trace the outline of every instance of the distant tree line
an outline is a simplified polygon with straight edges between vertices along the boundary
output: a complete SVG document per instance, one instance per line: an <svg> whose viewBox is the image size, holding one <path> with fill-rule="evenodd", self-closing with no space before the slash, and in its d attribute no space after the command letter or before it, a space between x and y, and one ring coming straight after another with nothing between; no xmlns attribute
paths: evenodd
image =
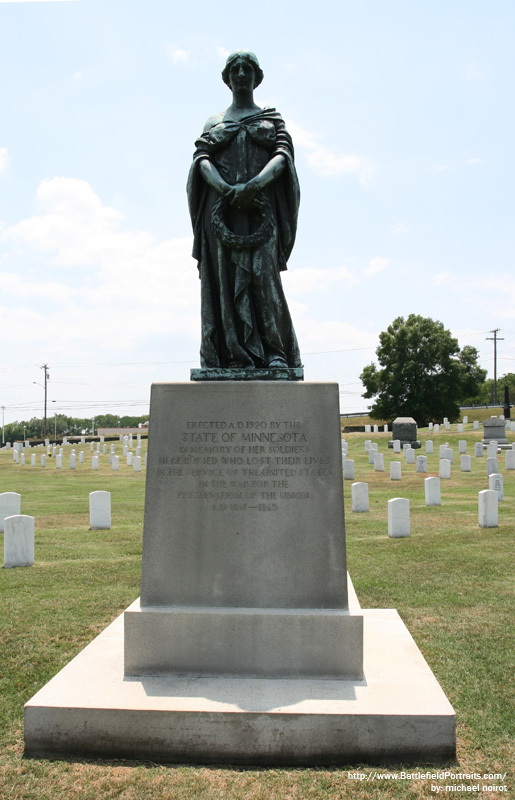
<svg viewBox="0 0 515 800"><path fill-rule="evenodd" d="M99 427L123 427L136 427L141 423L148 422L148 414L144 416L118 416L110 414L102 414L92 418L75 418L63 414L47 416L47 435L50 439L56 434L58 438L69 436L92 435L93 431L93 425L92 420L94 419L95 434ZM4 433L5 441L24 440L24 427L26 439L42 439L44 432L44 418L33 417L29 420L24 420L6 424Z"/></svg>

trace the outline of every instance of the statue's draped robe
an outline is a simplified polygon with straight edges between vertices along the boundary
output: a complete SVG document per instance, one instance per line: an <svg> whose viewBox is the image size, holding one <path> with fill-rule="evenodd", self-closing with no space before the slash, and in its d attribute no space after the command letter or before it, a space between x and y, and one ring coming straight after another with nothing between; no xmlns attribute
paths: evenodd
<svg viewBox="0 0 515 800"><path fill-rule="evenodd" d="M211 124L198 140L188 181L188 197L194 233L193 257L198 261L201 284L201 310L202 322L201 365L207 367L265 367L273 358L282 358L290 368L301 366L300 355L279 272L284 270L294 243L300 195L294 163L293 146L281 116L276 110L266 108L239 121L234 121L221 115L211 118ZM270 203L275 224L272 237L254 249L238 249L222 244L212 229L211 216L213 205L220 195L202 179L200 161L206 157L217 169L224 180L231 185L245 183L258 174L272 157L279 153L285 157L286 165L280 176L263 190ZM259 227L260 216L252 211L240 211L228 206L224 213L225 225L236 234L250 235Z"/></svg>

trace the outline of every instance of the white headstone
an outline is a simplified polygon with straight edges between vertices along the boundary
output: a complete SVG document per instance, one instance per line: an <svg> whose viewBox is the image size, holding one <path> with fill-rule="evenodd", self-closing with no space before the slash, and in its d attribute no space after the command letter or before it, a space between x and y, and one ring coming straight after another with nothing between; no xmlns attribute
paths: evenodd
<svg viewBox="0 0 515 800"><path fill-rule="evenodd" d="M498 492L492 489L487 490L483 490L478 493L478 510L479 526L485 528L498 527Z"/></svg>
<svg viewBox="0 0 515 800"><path fill-rule="evenodd" d="M473 426L474 430L478 430L479 428L479 422L478 420L474 420L473 422Z"/></svg>
<svg viewBox="0 0 515 800"><path fill-rule="evenodd" d="M50 443L50 442L49 438L45 438L44 443L46 447L48 447Z"/></svg>
<svg viewBox="0 0 515 800"><path fill-rule="evenodd" d="M376 433L378 433L379 429L377 424L374 424L373 428L373 432Z"/></svg>
<svg viewBox="0 0 515 800"><path fill-rule="evenodd" d="M32 454L31 455L31 466L34 467L36 466L36 454L34 453Z"/></svg>
<svg viewBox="0 0 515 800"><path fill-rule="evenodd" d="M365 425L365 433L371 433L371 425Z"/></svg>
<svg viewBox="0 0 515 800"><path fill-rule="evenodd" d="M393 498L388 501L388 536L393 538L408 537L410 534L410 500L403 498Z"/></svg>
<svg viewBox="0 0 515 800"><path fill-rule="evenodd" d="M458 450L460 454L465 454L467 451L467 444L466 440L459 440L458 445Z"/></svg>
<svg viewBox="0 0 515 800"><path fill-rule="evenodd" d="M113 455L115 452L115 446L113 442L110 446L110 451Z"/></svg>
<svg viewBox="0 0 515 800"><path fill-rule="evenodd" d="M351 489L352 507L352 512L369 512L369 488L367 483L361 482L352 483Z"/></svg>
<svg viewBox="0 0 515 800"><path fill-rule="evenodd" d="M468 424L468 416L466 415L464 416L463 417L463 422L464 424Z"/></svg>
<svg viewBox="0 0 515 800"><path fill-rule="evenodd" d="M104 435L100 435L100 438L99 436L100 443L103 443L105 439Z"/></svg>
<svg viewBox="0 0 515 800"><path fill-rule="evenodd" d="M499 417L500 420L505 420L505 415L503 414L502 413Z"/></svg>
<svg viewBox="0 0 515 800"><path fill-rule="evenodd" d="M389 425L385 424L383 426L383 432L387 433L388 431L388 426Z"/></svg>
<svg viewBox="0 0 515 800"><path fill-rule="evenodd" d="M98 470L99 468L99 459L97 455L94 455L92 458L92 470Z"/></svg>
<svg viewBox="0 0 515 800"><path fill-rule="evenodd" d="M99 452L100 452L101 447L100 442L97 442L96 445L96 451Z"/></svg>
<svg viewBox="0 0 515 800"><path fill-rule="evenodd" d="M19 451L15 449L13 451L13 462L19 464L20 459L19 456Z"/></svg>
<svg viewBox="0 0 515 800"><path fill-rule="evenodd" d="M484 453L483 446L482 442L476 442L475 445L475 455L476 459L477 457L482 458Z"/></svg>
<svg viewBox="0 0 515 800"><path fill-rule="evenodd" d="M89 494L89 504L90 526L90 530L107 529L111 529L111 495L109 491L94 491Z"/></svg>
<svg viewBox="0 0 515 800"><path fill-rule="evenodd" d="M425 445L426 454L433 454L434 450L434 448L433 450L434 444L432 440L427 440L425 444Z"/></svg>
<svg viewBox="0 0 515 800"><path fill-rule="evenodd" d="M113 455L112 458L112 469L115 470L119 470L119 456L117 455Z"/></svg>
<svg viewBox="0 0 515 800"><path fill-rule="evenodd" d="M102 446L102 454L105 455L107 454L107 445L104 443Z"/></svg>
<svg viewBox="0 0 515 800"><path fill-rule="evenodd" d="M443 457L444 459L448 459L452 464L453 462L453 449L448 447L444 449L443 453Z"/></svg>
<svg viewBox="0 0 515 800"><path fill-rule="evenodd" d="M346 442L342 442L342 453L347 453L348 451L348 446ZM141 447L139 444L136 448L135 453L136 456L141 456ZM345 450L344 448L345 445Z"/></svg>
<svg viewBox="0 0 515 800"><path fill-rule="evenodd" d="M390 480L401 480L401 461L391 461L390 464Z"/></svg>
<svg viewBox="0 0 515 800"><path fill-rule="evenodd" d="M76 467L76 454L73 452L71 452L69 458L69 463L70 469L75 469Z"/></svg>
<svg viewBox="0 0 515 800"><path fill-rule="evenodd" d="M58 454L62 457L64 453L64 449L61 447L59 448L59 452Z"/></svg>
<svg viewBox="0 0 515 800"><path fill-rule="evenodd" d="M448 418L446 417L443 418L443 422L444 424L448 423Z"/></svg>
<svg viewBox="0 0 515 800"><path fill-rule="evenodd" d="M62 439L63 445L67 445L68 444L67 437L65 436L63 436L63 441Z"/></svg>
<svg viewBox="0 0 515 800"><path fill-rule="evenodd" d="M384 472L384 458L383 453L376 452L374 456L374 470Z"/></svg>
<svg viewBox="0 0 515 800"><path fill-rule="evenodd" d="M141 470L141 456L135 456L133 466L133 471L140 472ZM345 457L343 453L341 457Z"/></svg>
<svg viewBox="0 0 515 800"><path fill-rule="evenodd" d="M471 472L471 456L465 454L461 456L461 471L464 472Z"/></svg>
<svg viewBox="0 0 515 800"><path fill-rule="evenodd" d="M95 444L92 440L90 443L90 452L93 452L95 447Z"/></svg>
<svg viewBox="0 0 515 800"><path fill-rule="evenodd" d="M428 506L437 506L441 505L441 497L440 478L436 477L429 477L424 480L425 496L425 504Z"/></svg>
<svg viewBox="0 0 515 800"><path fill-rule="evenodd" d="M427 458L425 455L421 455L416 457L416 472L419 473L426 473L427 471Z"/></svg>
<svg viewBox="0 0 515 800"><path fill-rule="evenodd" d="M14 515L6 518L4 522L4 568L32 566L34 563L34 517L23 515Z"/></svg>
<svg viewBox="0 0 515 800"><path fill-rule="evenodd" d="M499 501L504 501L503 475L498 473L494 473L489 476L489 489L497 491Z"/></svg>
<svg viewBox="0 0 515 800"><path fill-rule="evenodd" d="M79 452L79 463L83 463L84 461L84 452L85 451L81 450Z"/></svg>
<svg viewBox="0 0 515 800"><path fill-rule="evenodd" d="M445 426L444 424L445 430L450 430L450 424L449 422L445 422Z"/></svg>
<svg viewBox="0 0 515 800"><path fill-rule="evenodd" d="M404 452L405 459L407 464L415 464L415 460L416 452L414 448L408 447Z"/></svg>
<svg viewBox="0 0 515 800"><path fill-rule="evenodd" d="M127 466L132 466L133 464L133 454L132 452L128 452L126 456L126 460Z"/></svg>
<svg viewBox="0 0 515 800"><path fill-rule="evenodd" d="M515 450L506 450L505 453L505 470L515 470Z"/></svg>
<svg viewBox="0 0 515 800"><path fill-rule="evenodd" d="M510 425L510 429L512 432L515 431L515 421L511 421Z"/></svg>
<svg viewBox="0 0 515 800"><path fill-rule="evenodd" d="M364 442L364 448L365 452L369 452L369 451L371 448L371 440L369 439L365 439Z"/></svg>
<svg viewBox="0 0 515 800"><path fill-rule="evenodd" d="M40 466L42 467L46 467L46 455L44 454L43 453L40 457Z"/></svg>
<svg viewBox="0 0 515 800"><path fill-rule="evenodd" d="M429 422L429 426L428 424L429 430L433 430L434 425L433 422Z"/></svg>
<svg viewBox="0 0 515 800"><path fill-rule="evenodd" d="M435 424L433 429L435 433L438 433L439 431L439 427L440 427L438 423Z"/></svg>
<svg viewBox="0 0 515 800"><path fill-rule="evenodd" d="M125 457L126 457L128 452L128 448L127 444L124 443L122 456Z"/></svg>
<svg viewBox="0 0 515 800"><path fill-rule="evenodd" d="M401 452L401 442L399 439L395 439L394 441L393 439L393 452L396 453L400 454Z"/></svg>
<svg viewBox="0 0 515 800"><path fill-rule="evenodd" d="M341 456L342 460L342 464L346 461L347 457L347 454L343 452L342 452Z"/></svg>
<svg viewBox="0 0 515 800"><path fill-rule="evenodd" d="M494 474L499 472L498 463L498 459L495 457L488 457L486 461L487 476Z"/></svg>
<svg viewBox="0 0 515 800"><path fill-rule="evenodd" d="M4 521L6 517L17 515L21 515L21 495L16 492L4 492L0 494L0 532L4 532Z"/></svg>
<svg viewBox="0 0 515 800"><path fill-rule="evenodd" d="M61 469L62 467L62 456L61 454L57 454L55 458L55 464L57 469Z"/></svg>
<svg viewBox="0 0 515 800"><path fill-rule="evenodd" d="M377 451L371 447L368 452L368 462L369 464L373 464L374 462L374 458L376 454Z"/></svg>
<svg viewBox="0 0 515 800"><path fill-rule="evenodd" d="M346 459L346 460L343 464L343 476L345 480L354 480L355 478L354 460L350 459ZM146 458L147 453L144 457ZM145 465L146 467L146 462Z"/></svg>
<svg viewBox="0 0 515 800"><path fill-rule="evenodd" d="M23 453L20 453L20 465L23 466L25 465L25 453L21 452Z"/></svg>
<svg viewBox="0 0 515 800"><path fill-rule="evenodd" d="M133 447L133 437L131 433L129 436L129 449L132 449Z"/></svg>
<svg viewBox="0 0 515 800"><path fill-rule="evenodd" d="M491 441L487 446L487 457L496 457L497 455L498 449L498 445L497 441Z"/></svg>
<svg viewBox="0 0 515 800"><path fill-rule="evenodd" d="M451 475L451 464L450 460L446 459L440 459L439 466L439 475L441 479L450 479Z"/></svg>
<svg viewBox="0 0 515 800"><path fill-rule="evenodd" d="M404 452L408 449L412 449L411 446L412 445L408 442L405 442L402 446L403 452Z"/></svg>
<svg viewBox="0 0 515 800"><path fill-rule="evenodd" d="M81 436L80 438L80 442L81 444L85 444L85 436Z"/></svg>
<svg viewBox="0 0 515 800"><path fill-rule="evenodd" d="M463 425L462 423L458 423L457 427L457 431L460 433L464 432L463 431Z"/></svg>

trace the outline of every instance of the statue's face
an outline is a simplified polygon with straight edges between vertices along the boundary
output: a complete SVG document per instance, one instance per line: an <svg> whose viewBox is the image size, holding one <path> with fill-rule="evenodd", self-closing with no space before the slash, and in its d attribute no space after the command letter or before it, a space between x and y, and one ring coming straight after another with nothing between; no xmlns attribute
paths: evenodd
<svg viewBox="0 0 515 800"><path fill-rule="evenodd" d="M232 91L236 93L252 91L254 89L255 79L255 75L253 67L247 59L241 58L237 58L232 64L229 71L229 81Z"/></svg>

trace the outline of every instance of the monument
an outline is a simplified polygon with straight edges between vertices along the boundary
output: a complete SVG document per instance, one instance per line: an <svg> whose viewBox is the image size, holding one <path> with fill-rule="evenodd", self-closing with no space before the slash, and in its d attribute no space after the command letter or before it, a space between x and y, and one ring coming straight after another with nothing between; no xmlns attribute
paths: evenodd
<svg viewBox="0 0 515 800"><path fill-rule="evenodd" d="M198 143L188 185L202 293L201 365L188 382L153 384L151 395L149 449L144 519L141 597L25 705L25 751L28 756L74 756L145 759L166 762L290 765L444 761L455 757L455 713L395 610L362 610L347 574L338 384L304 382L297 342L279 276L293 245L298 199L291 141L276 110L255 107L252 91L263 76L255 55L241 51L230 56L222 76L233 92L233 103L225 113L210 118Z"/></svg>
<svg viewBox="0 0 515 800"><path fill-rule="evenodd" d="M398 417L393 421L392 428L392 439L388 443L388 448L394 448L394 441L400 441L401 447L407 444L409 444L412 449L417 449L421 447L421 443L417 439L418 428L415 419L411 417Z"/></svg>

